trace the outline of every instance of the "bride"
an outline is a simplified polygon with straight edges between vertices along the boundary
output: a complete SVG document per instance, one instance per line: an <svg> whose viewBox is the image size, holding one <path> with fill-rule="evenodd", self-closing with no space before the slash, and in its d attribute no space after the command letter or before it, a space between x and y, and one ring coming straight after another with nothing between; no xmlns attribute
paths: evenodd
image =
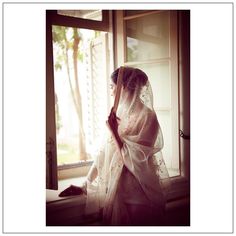
<svg viewBox="0 0 236 236"><path fill-rule="evenodd" d="M161 129L155 112L153 108L153 99L151 87L146 74L140 69L128 67L120 67L111 74L111 88L113 96L116 96L119 89L120 96L117 110L113 107L107 120L110 136L94 162L88 174L84 186L87 196L86 213L89 214L102 211L103 225L127 225L131 226L138 225L163 225L165 209L165 202L166 188L168 180L168 174L162 157L163 139Z"/></svg>

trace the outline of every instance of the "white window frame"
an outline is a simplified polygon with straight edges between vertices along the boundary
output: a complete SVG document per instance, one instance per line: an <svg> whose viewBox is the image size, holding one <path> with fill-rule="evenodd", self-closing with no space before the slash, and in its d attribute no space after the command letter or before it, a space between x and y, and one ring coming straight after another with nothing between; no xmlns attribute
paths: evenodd
<svg viewBox="0 0 236 236"><path fill-rule="evenodd" d="M171 21L170 37L174 40L171 40L172 46L177 50L171 50L170 55L172 60L171 67L171 76L178 76L178 79L173 82L179 81L174 86L178 88L178 90L175 89L173 98L178 100L178 106L172 107L176 110L172 113L177 114L177 119L172 119L172 125L175 130L180 130L189 135L190 133L190 66L189 62L190 58L189 52L190 48L189 42L190 38L189 24L189 11L176 11L172 10L170 11L172 23ZM190 141L186 139L182 139L179 135L177 145L174 149L179 159L179 165L180 175L171 178L172 188L169 198L172 199L183 196L189 195L190 191ZM116 67L123 65L130 65L125 61L126 55L125 27L124 24L125 20L157 13L159 10L146 11L126 17L124 15L124 10L117 10L115 16L116 40L115 49Z"/></svg>

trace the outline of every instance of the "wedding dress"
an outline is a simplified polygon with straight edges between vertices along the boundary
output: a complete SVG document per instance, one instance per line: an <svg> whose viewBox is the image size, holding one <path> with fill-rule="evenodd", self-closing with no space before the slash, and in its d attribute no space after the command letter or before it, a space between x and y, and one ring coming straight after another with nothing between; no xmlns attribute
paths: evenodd
<svg viewBox="0 0 236 236"><path fill-rule="evenodd" d="M123 143L123 146L120 151L115 144L114 138L110 135L97 156L91 168L87 178L87 194L86 213L91 214L102 210L103 220L103 225L162 225L165 211L166 194L169 187L169 176L162 156L163 138L161 128L155 111L153 107L153 97L151 87L149 81L143 81L143 72L137 69L128 67L124 67L124 75L122 79L126 80L121 90L120 99L116 115L120 118L120 123L118 129L119 135ZM94 173L96 173L96 178L93 180Z"/></svg>

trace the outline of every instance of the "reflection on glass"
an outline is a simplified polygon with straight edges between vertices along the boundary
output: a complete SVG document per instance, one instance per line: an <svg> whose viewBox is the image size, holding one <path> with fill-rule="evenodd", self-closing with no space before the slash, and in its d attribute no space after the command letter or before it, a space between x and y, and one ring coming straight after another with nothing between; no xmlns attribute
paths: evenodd
<svg viewBox="0 0 236 236"><path fill-rule="evenodd" d="M129 20L126 21L127 57L127 62L134 61L140 61L153 59L157 59L169 57L169 11L164 11L150 15Z"/></svg>
<svg viewBox="0 0 236 236"><path fill-rule="evenodd" d="M154 105L159 109L170 109L171 105L171 86L170 73L169 62L163 62L161 63L142 64L136 65L134 66L141 69L148 75L148 77L153 89Z"/></svg>

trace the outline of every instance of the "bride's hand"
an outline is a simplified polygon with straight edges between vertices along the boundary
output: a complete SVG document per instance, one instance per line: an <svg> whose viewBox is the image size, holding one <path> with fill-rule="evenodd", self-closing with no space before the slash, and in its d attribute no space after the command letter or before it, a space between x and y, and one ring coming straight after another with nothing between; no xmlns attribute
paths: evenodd
<svg viewBox="0 0 236 236"><path fill-rule="evenodd" d="M117 113L113 112L113 108L112 107L111 112L106 123L107 123L107 125L111 132L113 137L115 140L118 148L121 149L123 146L123 142L120 137L118 133L118 128L120 120L116 115L116 114Z"/></svg>
<svg viewBox="0 0 236 236"><path fill-rule="evenodd" d="M108 115L108 119L107 122L113 133L117 133L118 132L118 128L120 119L116 116L116 114L113 110L113 109L112 107L109 117Z"/></svg>

